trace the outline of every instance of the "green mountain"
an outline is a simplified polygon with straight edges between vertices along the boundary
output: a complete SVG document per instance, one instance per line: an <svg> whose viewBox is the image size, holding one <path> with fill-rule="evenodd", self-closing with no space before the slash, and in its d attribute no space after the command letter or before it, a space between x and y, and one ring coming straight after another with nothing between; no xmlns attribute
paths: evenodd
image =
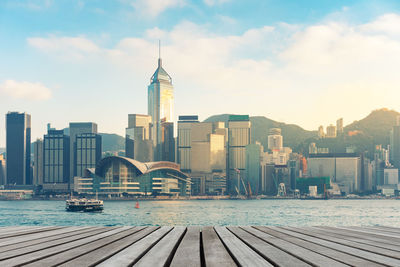
<svg viewBox="0 0 400 267"><path fill-rule="evenodd" d="M119 135L115 134L104 133L100 133L100 134L102 137L102 148L103 152L110 151L117 151L124 150L125 148L125 138Z"/></svg>
<svg viewBox="0 0 400 267"><path fill-rule="evenodd" d="M267 118L262 116L255 116L250 118L251 124L252 140L260 142L266 150L268 143L268 132L270 128L281 128L283 138L284 146L291 147L297 152L305 140L312 138L317 136L317 131L308 131L296 125L292 124L286 124L282 122L278 122ZM226 123L228 121L230 114L213 115L205 120L205 122L209 122L222 121Z"/></svg>
<svg viewBox="0 0 400 267"><path fill-rule="evenodd" d="M307 131L296 125L279 122L261 116L249 117L252 124L252 140L260 142L266 149L267 143L268 130L271 128L281 128L284 142L284 146L291 147L295 152L299 152L304 154L308 154L308 147L311 142L315 142L318 147L325 147L329 148L331 152L345 152L347 147L354 147L357 153L367 151L370 158L373 154L375 145L381 144L384 146L388 145L390 141L390 131L396 123L397 118L400 114L394 110L382 109L372 111L367 117L357 121L355 121L344 128L344 134L332 139L319 139L317 136L317 131ZM213 115L205 120L205 122L223 121L228 122L229 114Z"/></svg>

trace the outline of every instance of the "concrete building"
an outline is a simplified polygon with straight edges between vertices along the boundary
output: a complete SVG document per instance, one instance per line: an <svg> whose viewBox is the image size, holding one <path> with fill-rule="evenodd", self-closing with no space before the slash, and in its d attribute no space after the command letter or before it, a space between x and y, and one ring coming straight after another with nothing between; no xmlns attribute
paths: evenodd
<svg viewBox="0 0 400 267"><path fill-rule="evenodd" d="M102 139L100 135L92 133L84 133L76 135L76 148L74 152L75 154L75 160L74 165L76 176L81 177L85 174L84 173L87 168L95 168L96 164L101 160L102 154Z"/></svg>
<svg viewBox="0 0 400 267"><path fill-rule="evenodd" d="M47 134L44 136L43 147L44 160L43 161L43 190L48 191L64 191L64 192L69 190L70 172L70 140L69 136L65 135L64 131L62 130L49 129Z"/></svg>
<svg viewBox="0 0 400 267"><path fill-rule="evenodd" d="M71 185L74 182L73 177L77 176L77 169L75 164L74 164L76 161L75 156L76 158L76 150L77 144L76 139L78 135L83 134L97 134L97 124L92 122L72 122L74 123L69 123L70 149L69 148L70 154L70 168L69 172L70 176L70 180L68 181Z"/></svg>
<svg viewBox="0 0 400 267"><path fill-rule="evenodd" d="M43 146L43 139L37 139L33 144L33 152L34 156L33 167L33 184L36 185L42 185L43 183L43 170L44 162L43 151L44 153Z"/></svg>
<svg viewBox="0 0 400 267"><path fill-rule="evenodd" d="M149 162L153 161L153 146L151 132L152 125L152 121L151 116L147 115L137 114L128 114L128 127L126 128L125 149L125 153L126 157L131 158L137 160L141 162Z"/></svg>
<svg viewBox="0 0 400 267"><path fill-rule="evenodd" d="M5 185L6 181L6 164L4 154L0 154L0 185Z"/></svg>
<svg viewBox="0 0 400 267"><path fill-rule="evenodd" d="M178 154L177 161L180 165L183 171L190 174L192 181L192 195L217 194L224 194L226 190L226 130L223 123L219 122L198 122L197 116L180 116L178 124Z"/></svg>
<svg viewBox="0 0 400 267"><path fill-rule="evenodd" d="M177 163L180 164L181 169L183 172L190 173L191 171L191 142L192 124L199 123L197 115L188 115L184 116L179 116L178 126L177 149Z"/></svg>
<svg viewBox="0 0 400 267"><path fill-rule="evenodd" d="M6 166L6 184L11 185L32 185L31 168L31 115L24 113L10 112L6 114L6 153L7 157Z"/></svg>
<svg viewBox="0 0 400 267"><path fill-rule="evenodd" d="M230 115L228 122L228 161L227 176L228 174L227 185L229 194L236 194L236 189L238 178L238 172L245 173L246 169L246 146L251 143L251 123L248 115ZM244 194L244 190L239 193Z"/></svg>
<svg viewBox="0 0 400 267"><path fill-rule="evenodd" d="M283 139L280 128L272 128L269 130L268 141L268 149L272 151L281 151L283 148Z"/></svg>
<svg viewBox="0 0 400 267"><path fill-rule="evenodd" d="M326 154L310 154L308 160L308 175L311 177L330 177L332 182L338 184L341 191L347 194L352 193L356 193L361 192L361 157L356 154L345 154L347 153L339 154L328 153Z"/></svg>
<svg viewBox="0 0 400 267"><path fill-rule="evenodd" d="M399 184L399 176L398 169L396 168L385 168L384 171L384 185L395 185Z"/></svg>
<svg viewBox="0 0 400 267"><path fill-rule="evenodd" d="M327 126L327 131L325 137L326 138L336 138L337 136L336 126L335 126L331 124L332 125Z"/></svg>
<svg viewBox="0 0 400 267"><path fill-rule="evenodd" d="M156 161L161 160L162 156L162 151L161 147L162 141L162 128L161 123L163 119L166 122L173 122L174 116L174 92L172 82L172 78L168 74L162 67L162 61L159 56L158 62L158 66L152 77L151 76L150 84L148 87L148 115L150 115L152 119L152 123L151 134L153 143L154 151L154 157Z"/></svg>
<svg viewBox="0 0 400 267"><path fill-rule="evenodd" d="M324 128L322 125L320 127L319 125L318 132L318 137L320 138L324 138L325 137Z"/></svg>
<svg viewBox="0 0 400 267"><path fill-rule="evenodd" d="M340 135L344 133L344 131L343 118L339 118L336 122L336 125L337 135Z"/></svg>

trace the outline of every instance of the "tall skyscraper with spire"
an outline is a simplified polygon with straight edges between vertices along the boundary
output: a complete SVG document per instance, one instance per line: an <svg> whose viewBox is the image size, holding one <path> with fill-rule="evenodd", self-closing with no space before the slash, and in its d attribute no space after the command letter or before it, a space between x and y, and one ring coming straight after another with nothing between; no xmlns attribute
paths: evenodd
<svg viewBox="0 0 400 267"><path fill-rule="evenodd" d="M160 54L160 47L159 52L158 66L151 78L150 84L148 87L148 115L150 115L152 119L152 133L151 135L153 140L154 154L154 160L163 160L162 155L162 131L161 122L173 122L174 96L173 91L172 78L168 74L162 67L162 62Z"/></svg>

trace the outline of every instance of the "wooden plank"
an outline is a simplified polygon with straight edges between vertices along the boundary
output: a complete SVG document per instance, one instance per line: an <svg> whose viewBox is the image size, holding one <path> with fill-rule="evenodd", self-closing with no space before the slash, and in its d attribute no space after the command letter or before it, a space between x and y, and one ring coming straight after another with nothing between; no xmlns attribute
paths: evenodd
<svg viewBox="0 0 400 267"><path fill-rule="evenodd" d="M327 228L318 226L314 228L322 229L324 230L324 234L327 235L344 239L349 240L355 242L367 244L378 247L396 251L400 252L400 245L394 245L389 242L376 238L363 234L351 233L343 233L342 231L334 230Z"/></svg>
<svg viewBox="0 0 400 267"><path fill-rule="evenodd" d="M267 260L275 265L280 266L295 266L299 267L304 266L311 266L311 265L274 246L251 234L238 227L227 227L233 233L240 239L259 254L260 254Z"/></svg>
<svg viewBox="0 0 400 267"><path fill-rule="evenodd" d="M4 233L5 232L9 232L25 230L29 228L33 228L30 226L9 226L5 227L0 227L0 234Z"/></svg>
<svg viewBox="0 0 400 267"><path fill-rule="evenodd" d="M76 231L84 231L90 227L67 227L50 231L42 232L34 234L27 236L23 236L15 237L11 239L7 239L4 241L0 240L0 252L6 251L15 249L11 247L20 248L32 242L44 242L47 240L57 239L69 234L69 235L73 235Z"/></svg>
<svg viewBox="0 0 400 267"><path fill-rule="evenodd" d="M51 230L63 228L64 227L56 226L51 226L47 227L33 228L29 228L19 231L19 230L6 233L0 234L0 239L10 238L13 237L17 236L33 234L41 232L49 231Z"/></svg>
<svg viewBox="0 0 400 267"><path fill-rule="evenodd" d="M353 266L381 266L381 265L358 257L341 252L332 249L327 247L322 246L285 234L276 231L270 228L266 227L254 227L275 237L286 241L293 244L309 250L345 264Z"/></svg>
<svg viewBox="0 0 400 267"><path fill-rule="evenodd" d="M384 232L380 230L376 229L368 229L368 228L352 226L353 227L341 227L341 228L359 232L367 233L369 235L373 234L379 236L383 239L387 239L388 238L395 241L400 242L400 234L396 233L388 232Z"/></svg>
<svg viewBox="0 0 400 267"><path fill-rule="evenodd" d="M179 244L187 228L179 225L178 227L174 227L172 231L171 231L165 236L147 253L135 264L135 266L142 267L152 266L154 267L158 266L161 267L169 265L170 261L171 261L175 251Z"/></svg>
<svg viewBox="0 0 400 267"><path fill-rule="evenodd" d="M64 263L59 266L85 267L97 265L111 257L131 245L145 237L153 232L160 227L155 226L151 226L144 229L134 234L129 236L122 239L117 242L112 243L90 252L80 256L74 259Z"/></svg>
<svg viewBox="0 0 400 267"><path fill-rule="evenodd" d="M336 238L335 241L329 240L334 238L329 238L325 235L317 234L299 228L289 227L280 227L278 228L272 228L277 231L286 233L308 241L340 251L349 254L374 262L386 265L393 266L400 266L400 260L384 256L367 251L353 247L348 246L338 243L342 240Z"/></svg>
<svg viewBox="0 0 400 267"><path fill-rule="evenodd" d="M274 266L271 264L258 254L249 247L239 239L225 227L219 226L214 227L214 228L221 240L225 245L230 252L230 253L237 263L241 266L250 266L254 267L259 266Z"/></svg>
<svg viewBox="0 0 400 267"><path fill-rule="evenodd" d="M201 236L204 255L204 262L207 267L225 267L236 266L235 262L232 258L220 239L216 233L213 227L209 226L207 227L203 227Z"/></svg>
<svg viewBox="0 0 400 267"><path fill-rule="evenodd" d="M35 267L50 266L59 265L76 258L91 252L95 250L117 242L138 232L144 229L144 227L133 227L133 228L123 231L114 234L98 240L88 243L82 245L54 255L31 263L24 266Z"/></svg>
<svg viewBox="0 0 400 267"><path fill-rule="evenodd" d="M381 226L373 226L376 228L389 230L395 232L400 233L400 229L399 227L395 227L385 226L379 225Z"/></svg>
<svg viewBox="0 0 400 267"><path fill-rule="evenodd" d="M299 258L308 263L315 266L349 266L341 262L328 256L322 255L309 249L303 247L296 244L274 236L264 232L264 227L243 227L241 228L258 237L268 243L298 258Z"/></svg>
<svg viewBox="0 0 400 267"><path fill-rule="evenodd" d="M71 242L59 244L55 246L48 247L45 249L40 250L30 253L13 257L6 260L0 261L0 265L9 266L16 265L20 265L29 263L60 253L86 244L112 235L122 231L125 231L132 227L121 227L119 228L102 228L103 232L98 233L94 235L91 232L91 236L79 239Z"/></svg>
<svg viewBox="0 0 400 267"><path fill-rule="evenodd" d="M172 230L172 227L164 226L137 242L121 251L113 256L102 262L98 266L103 266L101 267L107 266L111 267L118 266L130 266L136 262L160 240L168 233Z"/></svg>
<svg viewBox="0 0 400 267"><path fill-rule="evenodd" d="M45 242L34 242L31 244L28 243L28 246L22 246L19 248L15 248L11 250L7 250L0 253L0 260L4 260L10 258L42 250L60 245L70 242L85 238L91 236L93 236L99 233L105 232L109 230L108 228L99 228L89 232L77 233L74 235Z"/></svg>
<svg viewBox="0 0 400 267"><path fill-rule="evenodd" d="M187 229L186 233L177 249L173 258L170 266L175 267L184 266L199 267L201 266L201 262L200 239L201 241L200 234L200 227L189 226Z"/></svg>
<svg viewBox="0 0 400 267"><path fill-rule="evenodd" d="M314 234L315 238L316 237L322 236L320 238L340 244L341 244L359 249L386 256L395 258L400 259L400 252L386 249L371 245L362 243L356 242L338 237L330 236L332 235L327 235L325 231L320 229L313 228L309 228L309 230L308 231L307 228L303 229L302 229L310 232Z"/></svg>

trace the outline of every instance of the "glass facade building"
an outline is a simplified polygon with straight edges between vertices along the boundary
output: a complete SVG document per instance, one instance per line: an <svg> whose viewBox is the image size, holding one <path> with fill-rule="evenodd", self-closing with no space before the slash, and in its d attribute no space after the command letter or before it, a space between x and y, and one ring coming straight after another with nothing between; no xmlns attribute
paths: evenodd
<svg viewBox="0 0 400 267"><path fill-rule="evenodd" d="M36 185L42 185L43 183L43 165L44 167L43 160L43 140L41 139L37 139L33 144L34 153L33 170L33 184Z"/></svg>
<svg viewBox="0 0 400 267"><path fill-rule="evenodd" d="M44 137L43 150L44 157L43 164L43 184L55 184L59 183L68 184L70 175L70 141L69 137L65 134L63 130L58 130L50 129Z"/></svg>
<svg viewBox="0 0 400 267"><path fill-rule="evenodd" d="M85 169L90 168L95 168L96 164L100 161L102 152L102 139L100 135L91 133L85 133L83 134L78 134L76 137L76 148L74 152L75 154L75 161L74 165L76 169L76 176L83 177Z"/></svg>
<svg viewBox="0 0 400 267"><path fill-rule="evenodd" d="M126 157L138 160L138 161L145 162L153 161L153 148L151 140L151 128L152 123L151 120L151 116L147 115L135 114L128 114L128 127L126 128L125 149L125 153Z"/></svg>
<svg viewBox="0 0 400 267"><path fill-rule="evenodd" d="M186 195L190 190L191 181L189 177L180 171L178 164L170 162L152 162L144 163L125 157L114 156L104 158L97 164L95 169L88 169L84 178L76 177L75 186L75 191L82 193L93 193L106 194L118 196L124 193L134 195L150 195L155 196L160 195Z"/></svg>
<svg viewBox="0 0 400 267"><path fill-rule="evenodd" d="M31 115L24 113L10 112L6 114L6 153L7 157L6 164L6 184L11 185L28 185L32 184L31 169Z"/></svg>
<svg viewBox="0 0 400 267"><path fill-rule="evenodd" d="M174 110L174 94L172 82L172 78L168 74L162 67L162 61L160 57L158 60L158 67L155 72L151 78L150 84L148 87L148 115L150 115L152 119L152 127L151 134L153 142L153 146L155 150L154 156L156 160L161 160L162 156L161 142L162 136L161 121L163 120L166 122L173 122L174 116L173 112Z"/></svg>
<svg viewBox="0 0 400 267"><path fill-rule="evenodd" d="M246 146L251 143L251 123L248 115L230 115L228 123L228 177L227 182L228 192L231 194L236 194L237 190L236 189L240 183L240 175L245 173L246 167ZM245 192L239 191L243 194Z"/></svg>

